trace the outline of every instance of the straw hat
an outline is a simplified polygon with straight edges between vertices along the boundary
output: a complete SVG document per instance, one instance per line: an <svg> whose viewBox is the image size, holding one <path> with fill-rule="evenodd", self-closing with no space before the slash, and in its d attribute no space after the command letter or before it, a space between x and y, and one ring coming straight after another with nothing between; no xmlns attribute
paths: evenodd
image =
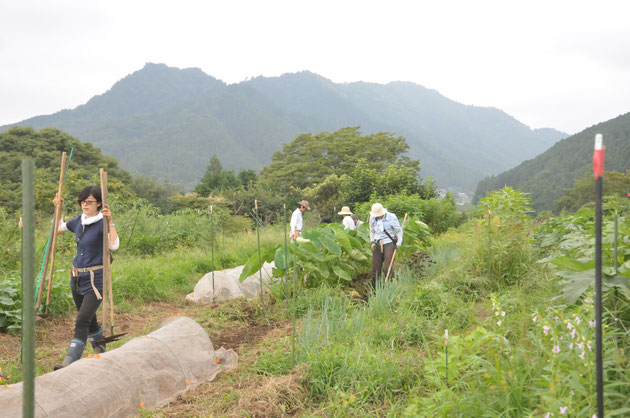
<svg viewBox="0 0 630 418"><path fill-rule="evenodd" d="M353 214L350 210L348 206L343 206L340 212L337 213L340 215L353 215Z"/></svg>
<svg viewBox="0 0 630 418"><path fill-rule="evenodd" d="M386 210L381 203L374 203L371 208L370 216L375 217L383 216L387 212Z"/></svg>
<svg viewBox="0 0 630 418"><path fill-rule="evenodd" d="M303 201L298 202L298 204L304 207L308 210L310 210L309 202L305 200L301 200Z"/></svg>

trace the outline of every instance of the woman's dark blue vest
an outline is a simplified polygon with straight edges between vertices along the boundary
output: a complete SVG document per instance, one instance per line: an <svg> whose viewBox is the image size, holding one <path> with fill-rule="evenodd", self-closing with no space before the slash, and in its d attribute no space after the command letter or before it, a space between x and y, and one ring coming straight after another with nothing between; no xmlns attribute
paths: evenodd
<svg viewBox="0 0 630 418"><path fill-rule="evenodd" d="M75 234L77 243L77 253L73 261L74 268L84 268L101 265L103 264L103 218L92 224L83 226L81 222L81 215L67 222L66 225L68 229ZM71 287L73 287L73 280L78 280L75 288L81 296L92 290L89 271L84 273L80 273L77 279L71 278ZM102 295L103 287L103 272L100 268L99 270L94 271L94 280L95 286Z"/></svg>

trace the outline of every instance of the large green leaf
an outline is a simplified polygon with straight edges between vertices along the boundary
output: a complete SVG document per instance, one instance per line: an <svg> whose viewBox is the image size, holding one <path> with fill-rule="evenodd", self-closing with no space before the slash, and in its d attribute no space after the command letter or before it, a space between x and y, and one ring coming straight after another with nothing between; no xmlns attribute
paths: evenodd
<svg viewBox="0 0 630 418"><path fill-rule="evenodd" d="M349 237L343 229L342 231L340 227L338 228L333 228L333 231L337 241L343 248L348 253L352 251L352 245L350 241Z"/></svg>
<svg viewBox="0 0 630 418"><path fill-rule="evenodd" d="M332 268L335 274L337 274L337 276L347 281L351 281L352 279L350 275L350 274L340 267L335 265Z"/></svg>
<svg viewBox="0 0 630 418"><path fill-rule="evenodd" d="M630 277L622 276L618 275L604 280L603 279L603 284L607 287L618 287L627 299L630 300Z"/></svg>
<svg viewBox="0 0 630 418"><path fill-rule="evenodd" d="M594 279L595 275L594 268L590 270L566 272L559 272L558 275L562 277L563 299L569 304L574 304L577 300L588 288L590 286L594 284Z"/></svg>
<svg viewBox="0 0 630 418"><path fill-rule="evenodd" d="M327 234L322 234L321 239L321 243L323 247L324 248L338 257L341 256L341 252L342 254L341 248L332 236Z"/></svg>
<svg viewBox="0 0 630 418"><path fill-rule="evenodd" d="M589 260L585 262L580 261L566 256L559 256L550 261L553 264L560 267L568 268L574 271L581 271L593 269L595 266L594 260Z"/></svg>
<svg viewBox="0 0 630 418"><path fill-rule="evenodd" d="M251 254L246 263L240 276L239 277L239 281L242 282L248 277L252 275L261 269L262 265L266 262L270 262L274 259L276 252L276 248L272 248L268 249L262 250L261 249L260 258L257 251Z"/></svg>

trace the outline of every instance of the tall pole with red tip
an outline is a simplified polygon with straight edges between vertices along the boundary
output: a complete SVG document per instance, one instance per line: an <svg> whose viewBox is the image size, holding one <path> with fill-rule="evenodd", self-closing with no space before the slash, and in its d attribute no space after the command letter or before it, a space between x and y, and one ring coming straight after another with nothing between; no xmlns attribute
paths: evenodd
<svg viewBox="0 0 630 418"><path fill-rule="evenodd" d="M604 417L603 382L602 327L602 198L604 163L604 154L603 139L601 134L596 134L595 139L595 147L593 157L593 168L595 179L595 206L596 228L595 232L596 236L595 245L595 286L596 308L596 369L597 391L597 416L600 418Z"/></svg>

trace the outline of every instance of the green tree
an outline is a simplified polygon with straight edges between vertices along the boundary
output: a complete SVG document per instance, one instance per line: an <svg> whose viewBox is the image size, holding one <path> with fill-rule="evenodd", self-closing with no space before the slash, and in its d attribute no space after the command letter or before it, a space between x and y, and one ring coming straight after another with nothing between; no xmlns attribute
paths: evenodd
<svg viewBox="0 0 630 418"><path fill-rule="evenodd" d="M419 171L419 162L408 158L405 154L409 147L403 137L395 137L391 133L381 132L369 135L362 135L358 127L345 127L333 133L325 132L313 135L309 133L300 134L295 139L273 155L271 164L263 168L261 175L261 181L269 184L283 194L288 194L314 187L331 174L339 176L350 173L361 160L365 160L368 167L379 173L385 171L387 167L393 165Z"/></svg>
<svg viewBox="0 0 630 418"><path fill-rule="evenodd" d="M571 212L575 212L583 206L594 201L595 180L592 172L587 172L581 177L577 178L574 182L574 187L565 189L564 195L555 202L560 210L565 210ZM630 169L625 174L612 171L605 171L603 178L603 196L614 195L626 196L630 190Z"/></svg>
<svg viewBox="0 0 630 418"><path fill-rule="evenodd" d="M132 178L129 173L118 168L118 162L112 157L104 156L100 149L89 143L84 143L62 131L55 129L44 129L37 131L31 128L16 127L0 134L0 206L6 208L9 213L18 211L21 206L21 162L26 157L33 157L36 169L35 184L36 209L53 214L52 200L58 187L61 153L73 151L71 161L65 178L64 197L70 202L74 200L80 190L87 185L100 185L99 168L103 168L108 174L108 188L114 199L131 195L130 185ZM67 202L63 207L74 214L77 208Z"/></svg>
<svg viewBox="0 0 630 418"><path fill-rule="evenodd" d="M241 184L232 170L224 170L221 163L216 155L213 155L207 168L205 173L200 182L194 189L195 192L202 196L207 196L212 193L219 194L238 188Z"/></svg>
<svg viewBox="0 0 630 418"><path fill-rule="evenodd" d="M250 169L240 169L238 172L237 177L240 183L245 189L249 189L253 187L256 183L258 179L258 175L254 170Z"/></svg>

